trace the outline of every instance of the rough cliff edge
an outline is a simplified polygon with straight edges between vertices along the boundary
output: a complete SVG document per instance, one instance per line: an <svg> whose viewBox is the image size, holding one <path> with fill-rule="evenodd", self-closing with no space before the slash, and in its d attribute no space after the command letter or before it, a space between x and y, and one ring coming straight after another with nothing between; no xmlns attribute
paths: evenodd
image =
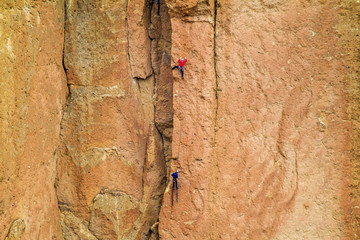
<svg viewBox="0 0 360 240"><path fill-rule="evenodd" d="M280 239L360 239L360 142L359 133L360 3L355 0L264 0L246 1L224 0L42 0L0 1L0 144L0 239ZM180 180L179 201L171 205L171 171L179 169ZM170 70L180 56L189 58L185 68L185 78L181 79L178 70Z"/></svg>

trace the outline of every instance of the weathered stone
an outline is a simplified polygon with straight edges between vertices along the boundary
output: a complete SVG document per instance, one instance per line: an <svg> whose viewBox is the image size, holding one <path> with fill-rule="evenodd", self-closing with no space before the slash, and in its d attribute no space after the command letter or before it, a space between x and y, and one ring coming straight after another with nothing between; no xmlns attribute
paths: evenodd
<svg viewBox="0 0 360 240"><path fill-rule="evenodd" d="M172 142L173 116L173 79L171 71L171 31L172 33L170 18L167 7L164 0L160 0L157 4L153 4L151 10L151 25L152 33L150 30L150 37L152 38L151 47L152 66L155 74L155 114L154 119L156 127L161 134L163 145L167 170L167 177L169 174L170 166L170 162L172 158L172 150L171 146Z"/></svg>
<svg viewBox="0 0 360 240"><path fill-rule="evenodd" d="M350 17L360 6L353 1L338 2L300 1L239 1L217 0L213 5L204 1L169 1L172 29L172 57L188 56L189 62L184 66L185 80L179 80L175 72L174 96L173 156L179 160L173 162L172 169L180 169L180 179L179 202L172 207L170 203L171 193L169 184L161 211L159 230L161 239L358 239L357 205L358 197L357 181L359 172L356 157L351 151L355 145L345 143L356 142L351 124L358 125L353 112L353 124L348 112L349 106L357 112L353 94L347 93L350 89L346 79L357 79L346 70L345 60L351 70L359 69L359 62L354 53L355 45L349 43L359 28L359 21Z"/></svg>
<svg viewBox="0 0 360 240"><path fill-rule="evenodd" d="M210 22L196 21L192 22L184 21L175 15L171 20L173 30L172 35L172 48L173 64L177 64L178 56L187 57L188 61L184 68L184 80L177 71L173 71L174 81L173 95L174 115L174 127L172 143L172 156L178 160L173 161L172 170L180 169L180 175L181 187L179 191L179 200L172 208L171 203L171 186L169 181L160 216L159 231L160 239L187 238L207 238L205 234L209 229L209 217L200 218L200 216L208 216L208 205L209 181L207 172L211 172L210 165L214 137L215 113L216 98L214 89L216 88L214 62L209 59L214 59L214 31L213 26ZM197 228L191 226L188 222L197 223ZM210 13L213 9L209 8L205 11ZM168 6L174 9L179 5ZM194 15L199 14L195 10ZM204 161L196 161L200 158Z"/></svg>
<svg viewBox="0 0 360 240"><path fill-rule="evenodd" d="M60 219L54 186L56 167L56 151L59 144L60 124L67 91L66 86L66 81L62 63L64 28L64 1L0 1L0 102L0 203L0 239L4 239L9 230L13 219L20 218L26 226L21 239L61 239Z"/></svg>
<svg viewBox="0 0 360 240"><path fill-rule="evenodd" d="M22 238L25 228L25 224L23 219L16 219L18 220L14 220L10 227L9 231L5 239L6 240L19 240Z"/></svg>
<svg viewBox="0 0 360 240"><path fill-rule="evenodd" d="M131 76L135 78L145 79L152 74L151 57L150 53L151 49L151 42L148 31L150 22L149 23L150 16L149 5L148 7L150 1L144 0L128 0L126 12L127 20L128 41L129 47L129 55L131 71Z"/></svg>
<svg viewBox="0 0 360 240"><path fill-rule="evenodd" d="M118 2L98 1L68 1L65 40L65 64L67 71L70 94L62 123L61 140L62 144L58 164L58 173L56 187L61 211L70 211L73 215L63 215L64 236L71 230L71 220L67 220L67 216L74 216L83 223L95 237L102 239L141 239L149 234L151 226L157 221L164 188L165 164L162 139L154 125L155 103L154 95L155 89L155 77L152 73L153 66L150 57L151 47L148 29L150 22L150 7L147 1L128 1ZM125 204L129 197L137 206ZM152 164L148 166L150 159Z"/></svg>
<svg viewBox="0 0 360 240"><path fill-rule="evenodd" d="M63 237L66 240L70 240L74 239L79 240L84 239L95 240L97 239L93 234L88 228L87 223L83 221L74 215L71 211L64 209L62 209L61 214L61 223L62 227Z"/></svg>
<svg viewBox="0 0 360 240"><path fill-rule="evenodd" d="M132 237L133 224L139 216L139 203L137 200L126 194L121 192L118 193L107 190L104 190L95 197L91 206L90 211L90 220L89 229L95 234L98 239L128 239Z"/></svg>
<svg viewBox="0 0 360 240"><path fill-rule="evenodd" d="M265 0L243 1L219 0L80 0L18 1L2 0L0 4L0 122L0 204L0 239L167 239L360 239L360 149L359 132L360 126L359 55L360 3L356 0L305 1ZM179 200L171 204L171 172L179 168ZM179 57L187 57L184 80L177 69L171 70Z"/></svg>

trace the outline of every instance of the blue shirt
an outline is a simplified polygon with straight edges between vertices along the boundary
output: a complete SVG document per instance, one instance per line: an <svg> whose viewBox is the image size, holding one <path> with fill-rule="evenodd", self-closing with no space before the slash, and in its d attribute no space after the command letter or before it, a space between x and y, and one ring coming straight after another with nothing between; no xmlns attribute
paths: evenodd
<svg viewBox="0 0 360 240"><path fill-rule="evenodd" d="M178 173L176 172L175 171L172 175L173 178L176 179L178 178Z"/></svg>

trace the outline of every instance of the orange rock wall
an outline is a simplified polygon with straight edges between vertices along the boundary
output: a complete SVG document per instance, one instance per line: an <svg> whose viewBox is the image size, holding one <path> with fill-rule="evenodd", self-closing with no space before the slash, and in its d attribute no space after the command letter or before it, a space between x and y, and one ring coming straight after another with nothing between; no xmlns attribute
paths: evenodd
<svg viewBox="0 0 360 240"><path fill-rule="evenodd" d="M348 39L359 43L358 22L352 16L360 7L355 1L220 1L167 1L170 11L173 31L172 44L173 61L179 56L188 56L184 80L175 78L174 89L174 108L173 153L180 152L181 156L172 165L173 170L180 169L180 179L179 202L171 207L171 185L167 187L160 217L160 235L162 239L358 239L357 205L358 199L358 157L353 155L353 142L357 137L350 109L354 111L353 91L358 88L351 84L359 77L358 45Z"/></svg>
<svg viewBox="0 0 360 240"><path fill-rule="evenodd" d="M70 93L68 97L67 104L62 123L60 156L59 156L56 186L60 207L62 228L65 239L74 239L78 235L82 239L142 239L157 236L156 228L151 228L157 221L163 193L166 170L164 145L171 145L163 139L161 131L171 127L172 112L166 104L161 108L161 96L171 100L171 85L167 87L167 82L171 82L171 75L162 76L164 71L170 72L170 46L165 46L158 51L154 50L166 36L161 30L162 26L160 13L165 14L158 4L152 4L143 0L115 2L79 0L66 2L65 42L64 59ZM163 127L159 131L154 116L155 111L161 113L169 111L162 119ZM159 18L156 27L157 35L151 39L149 31L152 18Z"/></svg>
<svg viewBox="0 0 360 240"><path fill-rule="evenodd" d="M359 154L359 88L360 4L355 0L259 0L251 1L217 0L136 0L115 1L99 0L14 1L0 0L0 72L3 79L0 83L0 192L0 239L271 239L359 239L360 173ZM178 201L171 204L171 171L180 170ZM187 57L184 80L177 69L171 70L179 57Z"/></svg>
<svg viewBox="0 0 360 240"><path fill-rule="evenodd" d="M0 158L0 239L28 239L62 239L56 193L54 186L56 171L57 150L59 143L60 126L67 89L65 76L62 63L64 31L64 1L45 2L41 1L26 1L0 1L0 73L1 77L0 86L0 141L1 145Z"/></svg>

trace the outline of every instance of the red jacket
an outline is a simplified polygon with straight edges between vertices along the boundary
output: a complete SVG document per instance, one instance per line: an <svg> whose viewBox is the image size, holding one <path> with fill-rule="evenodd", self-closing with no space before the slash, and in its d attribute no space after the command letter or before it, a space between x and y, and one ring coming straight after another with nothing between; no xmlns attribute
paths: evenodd
<svg viewBox="0 0 360 240"><path fill-rule="evenodd" d="M178 61L179 63L180 68L181 67L185 66L184 65L187 61L187 59L183 60L183 62L180 58Z"/></svg>

